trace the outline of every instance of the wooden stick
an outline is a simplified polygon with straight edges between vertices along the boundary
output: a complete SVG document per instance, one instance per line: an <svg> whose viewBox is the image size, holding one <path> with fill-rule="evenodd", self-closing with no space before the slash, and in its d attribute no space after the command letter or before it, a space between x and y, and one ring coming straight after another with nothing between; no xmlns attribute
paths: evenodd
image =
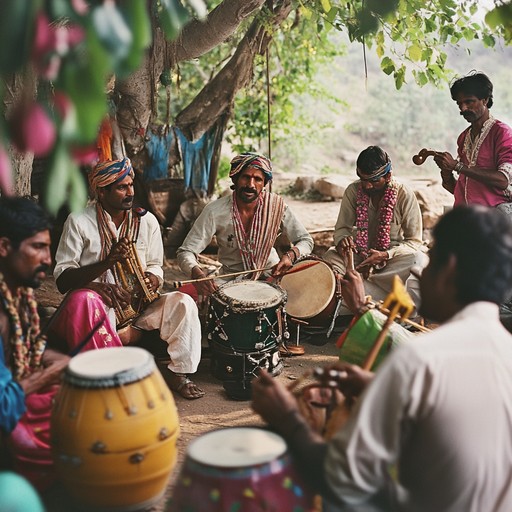
<svg viewBox="0 0 512 512"><path fill-rule="evenodd" d="M372 367L382 346L384 343L388 332L396 316L397 315L390 315L386 320L378 336L370 350L367 355L363 363L362 368L365 370L371 370Z"/></svg>
<svg viewBox="0 0 512 512"><path fill-rule="evenodd" d="M233 277L246 274L257 272L262 272L267 271L272 269L274 267L270 267L266 268L262 268L231 273L212 276L182 281L175 281L170 284L174 288L178 288L185 284L190 284L212 280L218 278L222 278Z"/></svg>

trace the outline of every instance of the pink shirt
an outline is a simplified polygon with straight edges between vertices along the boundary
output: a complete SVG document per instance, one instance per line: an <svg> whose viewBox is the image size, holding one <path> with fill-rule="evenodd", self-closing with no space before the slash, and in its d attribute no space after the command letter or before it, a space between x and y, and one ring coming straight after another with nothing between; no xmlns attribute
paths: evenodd
<svg viewBox="0 0 512 512"><path fill-rule="evenodd" d="M487 169L491 172L501 172L507 177L508 183L507 188L503 190L494 187L490 187L480 182L461 174L458 178L454 192L454 205L469 204L479 204L494 207L505 202L512 202L512 128L491 116L484 124L480 136L472 140L470 127L460 134L457 141L459 158L466 166Z"/></svg>

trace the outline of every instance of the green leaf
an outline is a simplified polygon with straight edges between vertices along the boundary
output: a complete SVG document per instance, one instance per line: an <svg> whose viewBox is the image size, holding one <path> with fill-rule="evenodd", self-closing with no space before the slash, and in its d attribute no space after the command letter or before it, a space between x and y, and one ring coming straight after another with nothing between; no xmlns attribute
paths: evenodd
<svg viewBox="0 0 512 512"><path fill-rule="evenodd" d="M35 18L41 4L40 0L2 0L1 4L0 25L0 72L3 74L14 73L24 65L30 56Z"/></svg>
<svg viewBox="0 0 512 512"><path fill-rule="evenodd" d="M66 200L68 185L73 166L77 166L70 158L61 140L56 145L47 169L47 178L45 181L45 190L44 195L45 205L49 213L53 215L57 215L58 211L64 204Z"/></svg>
<svg viewBox="0 0 512 512"><path fill-rule="evenodd" d="M132 43L127 56L123 62L123 67L127 73L134 71L140 66L146 50L152 42L152 38L151 23L145 2L138 0L125 0L120 4L120 8L132 33Z"/></svg>
<svg viewBox="0 0 512 512"><path fill-rule="evenodd" d="M395 65L393 61L388 57L384 57L381 62L381 66L380 64L382 70L385 74L390 75L395 71Z"/></svg>
<svg viewBox="0 0 512 512"><path fill-rule="evenodd" d="M329 12L331 9L331 4L329 0L321 0L321 4L323 9L325 13L329 13Z"/></svg>
<svg viewBox="0 0 512 512"><path fill-rule="evenodd" d="M83 210L87 203L88 196L87 185L82 175L79 170L78 166L74 165L69 169L69 196L68 203L71 211L78 211Z"/></svg>
<svg viewBox="0 0 512 512"><path fill-rule="evenodd" d="M422 55L422 50L419 45L415 44L413 44L407 49L407 53L409 57L412 61L418 61L421 59Z"/></svg>
<svg viewBox="0 0 512 512"><path fill-rule="evenodd" d="M96 33L101 43L109 54L113 57L114 62L122 60L127 56L133 41L133 35L124 18L114 2L106 2L92 9L91 19Z"/></svg>
<svg viewBox="0 0 512 512"><path fill-rule="evenodd" d="M168 39L173 40L178 36L180 31L184 25L189 19L189 13L183 6L179 0L160 0L161 8L159 12L160 23L163 30Z"/></svg>

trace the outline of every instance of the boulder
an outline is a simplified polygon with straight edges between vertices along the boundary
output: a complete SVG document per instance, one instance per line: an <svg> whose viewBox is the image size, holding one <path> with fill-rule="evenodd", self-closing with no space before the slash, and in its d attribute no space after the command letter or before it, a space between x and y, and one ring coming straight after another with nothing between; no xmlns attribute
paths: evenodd
<svg viewBox="0 0 512 512"><path fill-rule="evenodd" d="M328 197L335 199L341 199L347 187L352 181L346 177L334 175L318 179L314 184L314 189L318 192L323 196Z"/></svg>

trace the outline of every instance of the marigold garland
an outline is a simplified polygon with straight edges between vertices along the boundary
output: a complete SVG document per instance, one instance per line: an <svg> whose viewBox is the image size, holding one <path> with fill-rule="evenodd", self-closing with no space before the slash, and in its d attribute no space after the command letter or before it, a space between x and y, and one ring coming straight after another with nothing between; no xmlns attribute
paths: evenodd
<svg viewBox="0 0 512 512"><path fill-rule="evenodd" d="M46 339L40 335L40 318L37 309L37 303L34 297L32 288L19 288L17 294L13 297L0 272L0 295L11 325L11 337L9 341L11 348L11 370L15 379L19 380L40 367L42 358L46 345Z"/></svg>
<svg viewBox="0 0 512 512"><path fill-rule="evenodd" d="M398 184L395 180L391 179L387 186L382 199L379 211L379 225L377 230L376 241L374 249L382 251L388 250L391 244L390 233L390 229L394 208L396 204L398 195ZM355 242L358 254L366 260L370 251L368 235L368 212L370 196L364 192L361 183L358 188L356 202L356 238Z"/></svg>

